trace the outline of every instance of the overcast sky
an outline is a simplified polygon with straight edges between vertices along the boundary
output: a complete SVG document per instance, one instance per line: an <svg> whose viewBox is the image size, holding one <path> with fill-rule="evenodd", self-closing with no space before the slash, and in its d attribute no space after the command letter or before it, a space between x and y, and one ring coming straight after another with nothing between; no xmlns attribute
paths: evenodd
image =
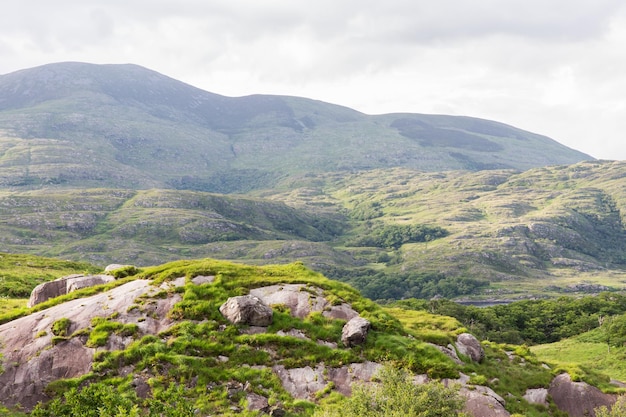
<svg viewBox="0 0 626 417"><path fill-rule="evenodd" d="M626 1L614 0L214 0L3 0L0 18L0 74L53 62L128 63L138 64L203 89L232 97L259 93L301 96L339 104L370 114L401 112L465 115L495 120L548 136L564 144L602 159L626 159Z"/></svg>

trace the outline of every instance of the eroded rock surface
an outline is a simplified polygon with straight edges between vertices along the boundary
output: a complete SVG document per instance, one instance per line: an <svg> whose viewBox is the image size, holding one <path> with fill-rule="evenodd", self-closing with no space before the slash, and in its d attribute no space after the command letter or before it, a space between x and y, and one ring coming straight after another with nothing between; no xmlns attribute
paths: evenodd
<svg viewBox="0 0 626 417"><path fill-rule="evenodd" d="M523 397L526 401L532 404L537 404L542 405L547 407L549 405L547 400L548 394L548 390L544 388L539 388L535 389L527 389L527 390Z"/></svg>
<svg viewBox="0 0 626 417"><path fill-rule="evenodd" d="M222 315L233 324L246 324L252 326L268 326L272 323L273 313L272 309L259 298L252 295L246 295L229 298L219 309Z"/></svg>
<svg viewBox="0 0 626 417"><path fill-rule="evenodd" d="M56 280L43 283L35 287L31 293L27 306L31 307L53 298L75 291L79 289L107 283L116 279L112 276L108 275L89 275L73 274Z"/></svg>
<svg viewBox="0 0 626 417"><path fill-rule="evenodd" d="M616 399L615 395L604 394L599 389L584 382L573 382L569 374L563 373L554 378L548 390L548 392L559 409L566 412L572 417L576 417L595 416L594 409L603 405L609 407L613 405Z"/></svg>
<svg viewBox="0 0 626 417"><path fill-rule="evenodd" d="M255 296L261 299L268 305L285 305L294 317L304 318L313 312L321 312L326 317L334 319L340 319L348 321L359 314L347 304L331 305L323 295L323 290L317 287L309 286L302 284L281 284L261 287L250 290L250 295Z"/></svg>
<svg viewBox="0 0 626 417"><path fill-rule="evenodd" d="M315 400L315 394L326 387L328 383L333 383L337 391L345 395L350 395L352 390L352 385L356 382L369 382L383 366L374 362L365 362L363 363L355 363L345 366L337 368L324 367L323 363L314 368L310 367L287 369L283 365L275 366L273 369L280 379L283 386L294 398L310 400Z"/></svg>
<svg viewBox="0 0 626 417"><path fill-rule="evenodd" d="M134 305L137 297L159 291L146 280L136 280L111 290L90 297L73 300L7 323L0 326L0 351L2 355L4 372L0 374L0 396L3 404L10 407L19 403L28 412L37 402L49 400L44 392L45 385L57 379L77 377L90 371L95 350L84 345L85 338L73 337L53 345L51 328L54 322L62 318L68 318L71 324L68 333L70 335L77 330L90 327L91 318L116 316L115 321L123 323L135 323L138 327L138 338L145 334L155 334L167 328L171 323L166 317L173 304L181 299L179 294L173 294L168 298L151 300L136 308L128 308ZM133 339L118 337L111 337L105 349L124 348Z"/></svg>

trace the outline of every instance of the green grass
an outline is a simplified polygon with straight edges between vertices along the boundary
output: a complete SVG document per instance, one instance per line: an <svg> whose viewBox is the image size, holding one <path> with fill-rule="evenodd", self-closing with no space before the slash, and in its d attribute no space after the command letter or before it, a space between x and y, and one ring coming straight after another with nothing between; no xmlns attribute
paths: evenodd
<svg viewBox="0 0 626 417"><path fill-rule="evenodd" d="M20 254L0 253L0 296L8 298L27 298L35 286L41 283L48 281L67 275L79 273L96 273L101 271L101 269L84 262L79 262L56 259L24 254Z"/></svg>
<svg viewBox="0 0 626 417"><path fill-rule="evenodd" d="M540 168L522 172L510 170L469 172L457 171L426 173L403 168L317 174L287 178L274 189L255 192L254 196L217 195L203 192L167 190L44 189L0 194L3 214L0 231L7 239L6 251L25 251L63 258L85 259L97 264L121 261L142 267L171 260L210 257L243 261L249 264L288 263L298 259L314 269L353 284L373 299L376 292L389 299L432 296L509 299L582 293L569 287L584 283L623 289L626 273L626 241L621 212L626 212L626 195L619 183L626 174L626 163L593 161L571 165ZM424 279L412 279L400 286L394 281L391 292L379 287L386 281L413 274L422 277L438 275L438 284ZM446 232L436 239L414 238L404 232L426 227ZM5 287L25 297L34 283L51 277L36 278L32 270L26 283ZM367 243L375 246L354 247Z"/></svg>
<svg viewBox="0 0 626 417"><path fill-rule="evenodd" d="M616 387L609 384L608 378L626 382L626 347L613 347L609 349L606 343L583 341L586 339L581 336L550 344L534 346L530 348L539 360L543 361L558 369L562 369L569 372L573 379L584 380L600 386L606 391L617 392Z"/></svg>

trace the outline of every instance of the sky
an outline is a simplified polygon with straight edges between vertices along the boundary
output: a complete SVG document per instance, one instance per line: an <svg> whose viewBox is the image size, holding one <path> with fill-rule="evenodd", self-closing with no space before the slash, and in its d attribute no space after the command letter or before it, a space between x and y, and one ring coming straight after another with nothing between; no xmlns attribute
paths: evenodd
<svg viewBox="0 0 626 417"><path fill-rule="evenodd" d="M460 115L495 120L550 137L561 143L600 159L626 160L626 1L617 0L194 0L4 0L0 21L0 74L55 62L76 61L100 64L123 63L137 64L211 92L229 96L272 94L300 96L346 106L368 114L403 112Z"/></svg>

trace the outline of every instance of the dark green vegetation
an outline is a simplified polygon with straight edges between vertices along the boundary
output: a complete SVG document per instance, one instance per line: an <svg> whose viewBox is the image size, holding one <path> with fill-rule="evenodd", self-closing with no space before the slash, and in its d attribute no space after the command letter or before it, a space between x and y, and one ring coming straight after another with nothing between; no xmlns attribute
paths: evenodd
<svg viewBox="0 0 626 417"><path fill-rule="evenodd" d="M616 387L610 384L610 379L626 380L626 368L623 364L626 357L626 294L613 292L579 298L563 296L553 300L526 300L504 305L481 308L473 306L465 306L446 300L404 300L395 302L394 306L408 309L412 311L454 317L480 339L489 340L493 343L513 345L529 346L538 359L554 366L553 373L566 370L574 380L583 380L608 392L614 392ZM481 373L488 374L490 370L484 369ZM512 375L516 373L515 369L511 369Z"/></svg>
<svg viewBox="0 0 626 417"><path fill-rule="evenodd" d="M525 300L509 304L482 308L462 305L446 300L419 300L415 299L398 301L394 305L431 312L456 318L474 334L480 338L500 343L521 344L536 344L551 343L587 332L602 326L611 330L605 333L607 343L616 346L623 345L626 337L626 315L626 296L622 293L601 293L600 295L577 298L563 296L555 299L543 300Z"/></svg>
<svg viewBox="0 0 626 417"><path fill-rule="evenodd" d="M37 408L31 415L38 417L89 415L120 417L158 416L177 417L210 414L229 415L232 406L242 409L240 415L257 415L245 410L245 394L229 394L229 386L248 383L252 392L269 398L270 404L286 410L288 415L335 415L338 406L354 412L360 406L354 401L377 392L364 389L346 404L330 384L317 394L321 407L310 401L295 400L285 391L271 367L279 365L289 368L324 365L334 367L367 360L391 364L394 368L428 375L433 378L456 377L461 372L471 376L473 383L489 386L502 396L507 395L507 410L531 417L560 416L554 409L528 405L522 397L527 388L545 387L560 369L548 370L524 347L485 343L486 357L482 364L468 363L457 365L429 343L446 346L467 329L453 318L410 308L384 308L361 296L352 288L342 283L329 280L299 263L286 265L250 266L206 259L193 261L178 261L137 271L134 275L95 289L101 291L134 279L149 278L157 285L182 276L187 278L186 286L169 289L183 296L170 312L174 325L158 335L141 335L135 325L118 323L115 316L94 319L86 327L67 334L68 323L62 319L55 322L53 331L65 340L83 336L91 346L102 346L113 332L133 339L126 349L113 351L99 350L91 372L79 378L55 381L46 388L53 401ZM274 307L274 321L264 334L245 334L245 326L230 325L217 309L229 296L246 294L250 288L277 283L299 283L323 289L325 297L333 303L348 302L364 317L372 322L372 329L365 345L348 349L341 345L341 331L344 321L329 319L318 313L299 319L292 317L282 304ZM458 405L455 394L435 384L410 389L430 397L430 403L412 401L413 406L428 404L455 409ZM391 377L382 376L382 390L391 387L405 387L403 373L392 372ZM198 275L211 275L216 277L212 284L194 285L189 280ZM149 395L140 398L135 391L137 380L143 381L149 389ZM301 331L309 340L277 334L293 329ZM94 290L81 290L73 293L76 298L92 294ZM318 340L337 343L336 349L317 343ZM402 407L407 406L399 395L392 404ZM151 300L144 297L135 301L138 307ZM48 306L58 304L68 297L48 301ZM162 291L153 295L160 298L168 295Z"/></svg>
<svg viewBox="0 0 626 417"><path fill-rule="evenodd" d="M20 71L0 77L0 186L21 188L56 187L174 188L224 193L249 191L274 185L282 178L295 174L361 170L402 166L431 171L455 169L531 168L551 164L574 163L591 157L560 145L548 138L495 122L465 117L398 114L371 116L343 107L303 98L260 95L232 98L209 93L135 65L94 65L78 63L60 63Z"/></svg>
<svg viewBox="0 0 626 417"><path fill-rule="evenodd" d="M622 184L626 174L626 164L619 162L586 162L573 165L540 168L524 172L502 171L423 173L402 169L342 174L309 175L285 180L276 189L255 192L254 196L222 195L194 191L89 189L85 190L49 189L0 193L0 240L7 251L84 260L103 266L114 261L142 266L177 259L211 257L255 264L282 263L298 260L332 278L352 284L373 300L434 297L513 300L531 296L537 297L595 293L621 289L625 278L626 233L622 219L626 209L626 193Z"/></svg>

